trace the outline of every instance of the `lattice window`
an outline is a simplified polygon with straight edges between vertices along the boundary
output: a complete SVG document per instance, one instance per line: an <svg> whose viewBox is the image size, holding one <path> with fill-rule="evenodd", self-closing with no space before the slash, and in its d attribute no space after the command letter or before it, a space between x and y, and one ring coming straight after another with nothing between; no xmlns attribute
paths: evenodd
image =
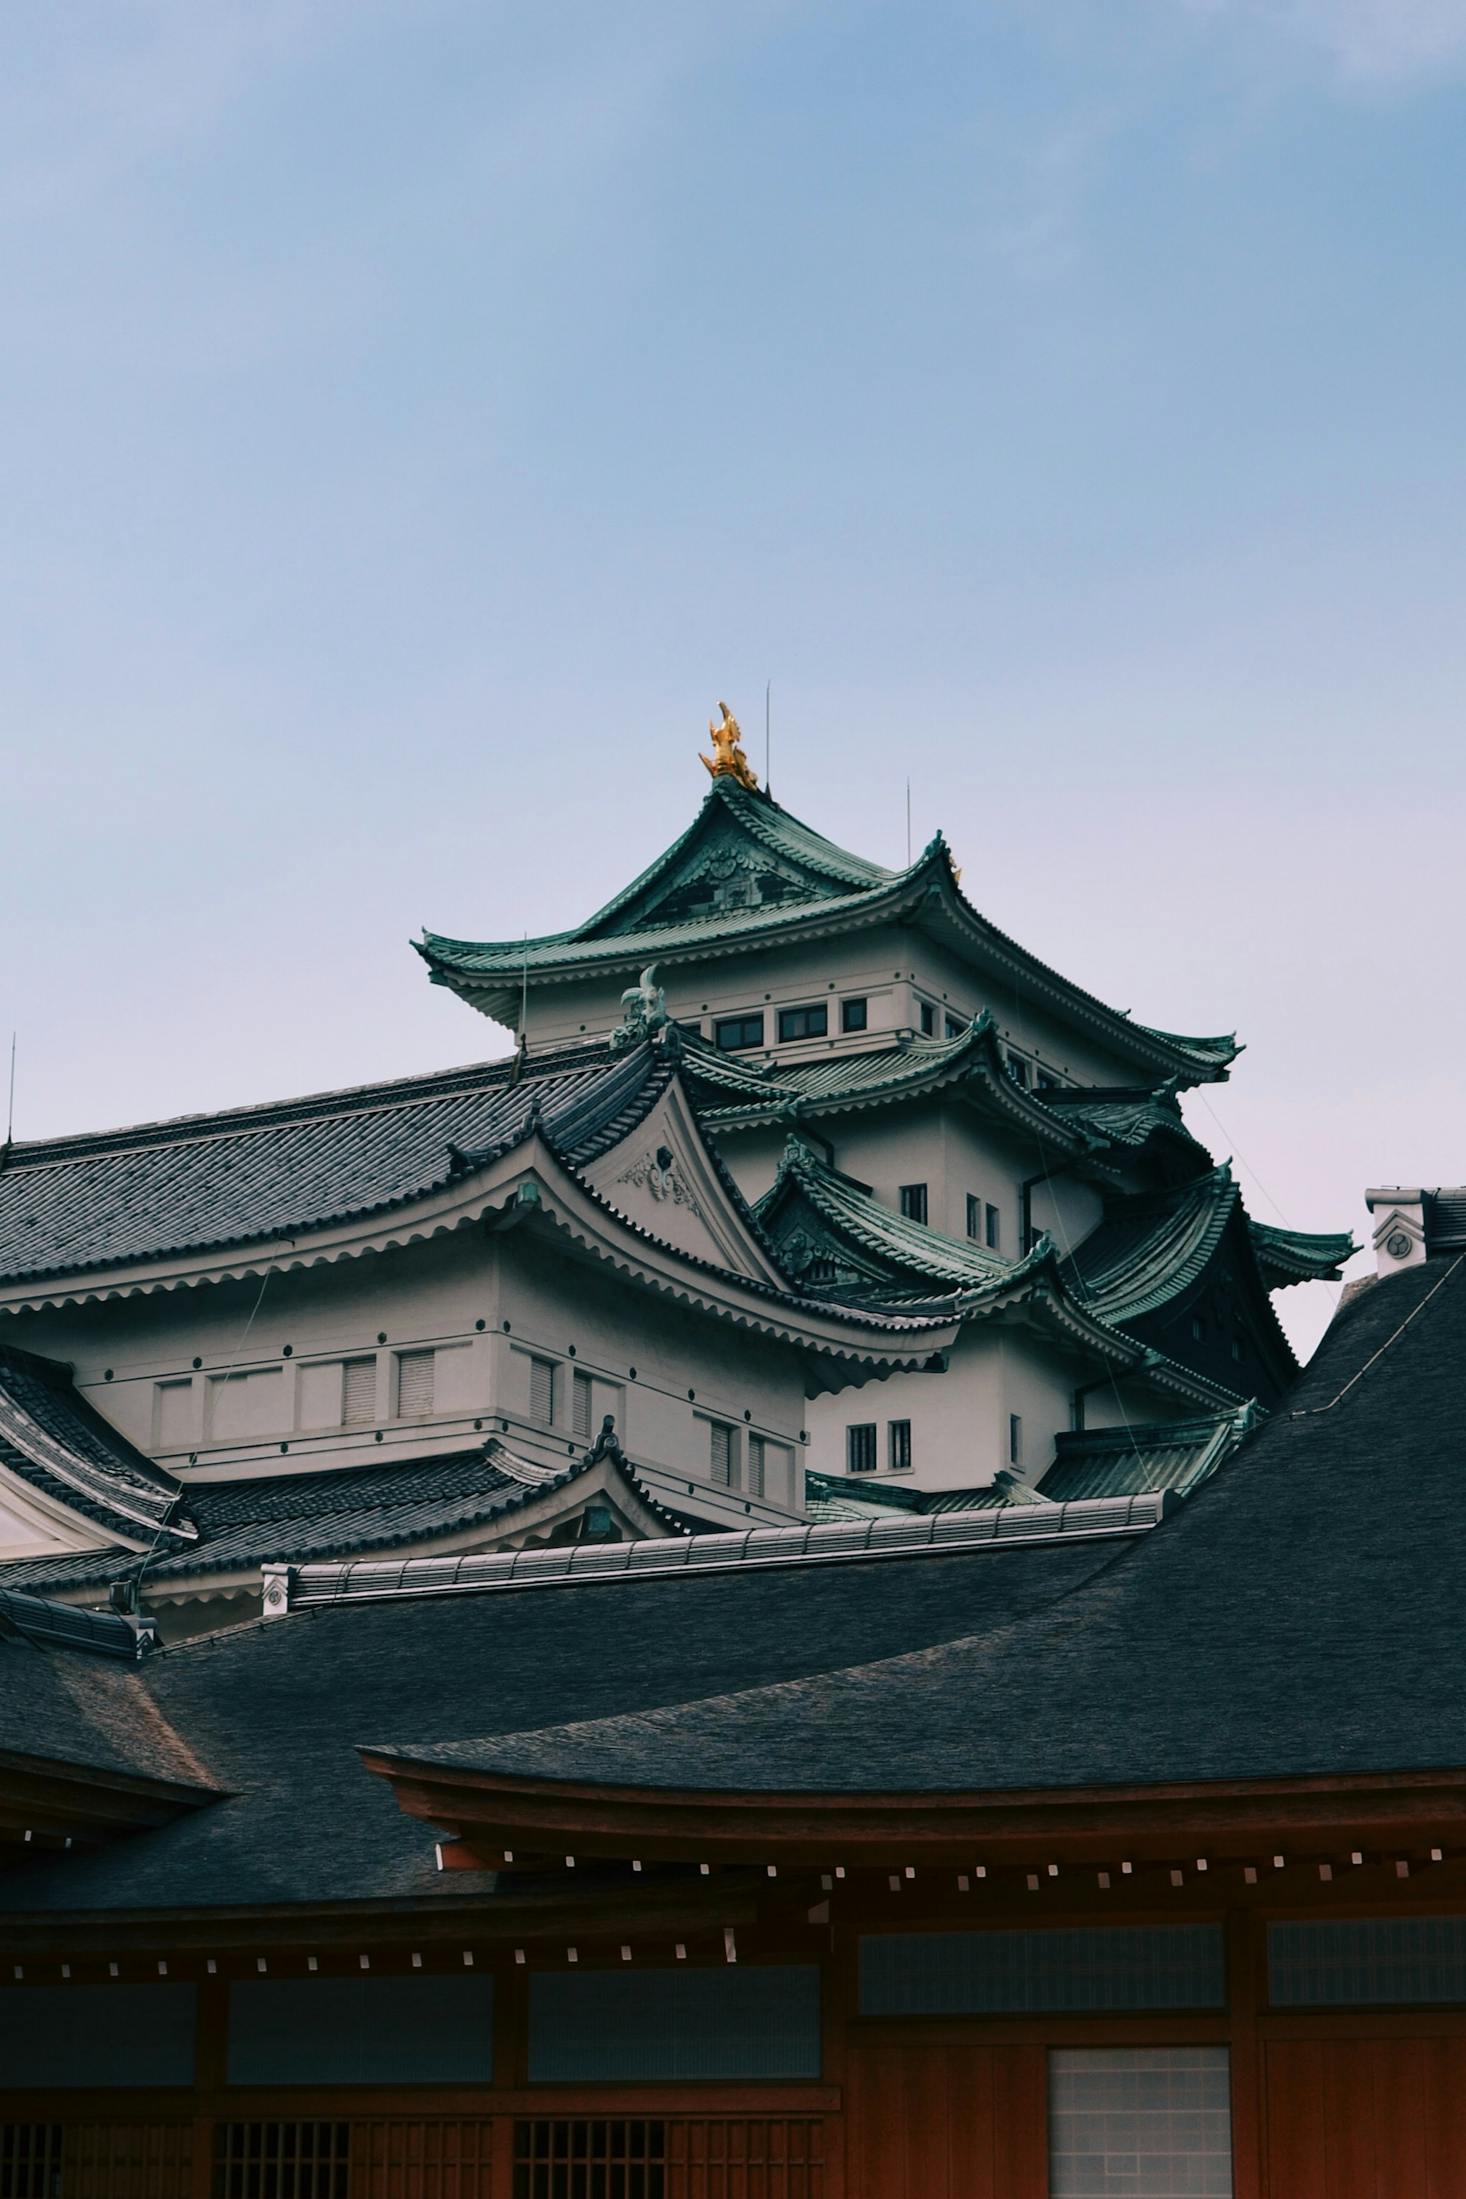
<svg viewBox="0 0 1466 2199"><path fill-rule="evenodd" d="M514 2199L610 2199L666 2199L666 2124L656 2119L536 2118L517 2120L515 2127Z"/></svg>
<svg viewBox="0 0 1466 2199"><path fill-rule="evenodd" d="M62 2129L59 2124L25 2123L0 2125L0 2199L51 2199L62 2191Z"/></svg>
<svg viewBox="0 0 1466 2199"><path fill-rule="evenodd" d="M457 2199L490 2199L495 2126L491 2120L395 2120L352 2124L351 2151L351 2199Z"/></svg>
<svg viewBox="0 0 1466 2199"><path fill-rule="evenodd" d="M771 2117L746 2119L652 2119L538 2118L516 2121L514 2199L824 2199L823 2125L818 2119Z"/></svg>
<svg viewBox="0 0 1466 2199"><path fill-rule="evenodd" d="M322 2121L226 2122L215 2127L214 2199L350 2199L351 2124Z"/></svg>
<svg viewBox="0 0 1466 2199"><path fill-rule="evenodd" d="M65 2199L189 2199L192 2191L193 2127L189 2122L155 2124L135 2123L68 2125L64 2135L64 2175L59 2189Z"/></svg>

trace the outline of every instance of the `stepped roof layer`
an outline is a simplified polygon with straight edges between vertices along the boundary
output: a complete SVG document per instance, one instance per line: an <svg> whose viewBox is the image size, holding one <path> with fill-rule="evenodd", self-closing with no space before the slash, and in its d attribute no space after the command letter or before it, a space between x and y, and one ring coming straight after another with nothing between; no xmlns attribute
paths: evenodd
<svg viewBox="0 0 1466 2199"><path fill-rule="evenodd" d="M1127 1323L1170 1302L1199 1278L1214 1257L1228 1224L1240 1209L1240 1193L1226 1163L1180 1188L1111 1201L1098 1225L1073 1253L1069 1265L1085 1302L1109 1320Z"/></svg>
<svg viewBox="0 0 1466 2199"><path fill-rule="evenodd" d="M163 1548L147 1562L145 1600L157 1600L176 1581L195 1583L276 1562L302 1562L393 1551L476 1527L508 1527L515 1516L584 1481L604 1455L600 1446L555 1472L517 1458L495 1439L470 1451L387 1465L191 1485L184 1497L194 1535L187 1547ZM93 1551L63 1551L0 1563L0 1587L42 1594L103 1589L114 1579L139 1569L137 1548L114 1544ZM686 1532L682 1518L663 1506L618 1449L609 1464L666 1534Z"/></svg>
<svg viewBox="0 0 1466 2199"><path fill-rule="evenodd" d="M1164 1489L1187 1495L1209 1477L1266 1416L1253 1401L1233 1412L1173 1422L1060 1433L1056 1440L1056 1457L1037 1485L1042 1498L1061 1503Z"/></svg>
<svg viewBox="0 0 1466 2199"><path fill-rule="evenodd" d="M1402 1271L1363 1293L1341 1312L1284 1412L1268 1422L1156 1532L1113 1547L1107 1563L1011 1623L952 1633L946 1643L784 1684L705 1696L682 1706L442 1744L381 1735L397 1762L492 1779L503 1793L532 1782L542 1808L551 1783L621 1793L780 1795L979 1794L1431 1772L1466 1768L1466 1700L1459 1687L1458 1612L1466 1587L1455 1435L1466 1406L1466 1254ZM1389 1458L1409 1479L1408 1505L1380 1497L1380 1460Z"/></svg>
<svg viewBox="0 0 1466 2199"><path fill-rule="evenodd" d="M1306 1281L1339 1281L1343 1264L1360 1249L1349 1232L1326 1234L1300 1232L1261 1223L1249 1216L1249 1232L1259 1267L1268 1288L1275 1289Z"/></svg>
<svg viewBox="0 0 1466 2199"><path fill-rule="evenodd" d="M512 1020L523 982L545 983L597 973L633 972L645 964L730 955L791 938L823 936L885 920L915 918L955 938L960 949L993 965L1078 1021L1127 1057L1190 1084L1223 1079L1239 1048L1233 1036L1191 1038L1137 1024L1049 968L986 920L962 895L949 851L940 833L908 868L892 872L839 849L760 792L726 777L715 780L693 824L626 889L576 928L533 940L467 941L427 932L416 945L434 979L501 1020Z"/></svg>
<svg viewBox="0 0 1466 2199"><path fill-rule="evenodd" d="M159 1653L136 1671L75 1657L71 1690L121 1690L133 1732L232 1798L95 1855L73 1855L28 1869L5 1931L54 1941L57 1911L82 1919L340 1902L418 1907L483 1898L480 1881L436 1870L430 1839L360 1767L357 1746L546 1806L577 1782L594 1790L606 1816L637 1795L795 1797L1049 1794L1283 1778L1346 1779L1466 1768L1466 1702L1458 1686L1457 1612L1466 1593L1455 1436L1466 1408L1466 1258L1437 1259L1380 1281L1344 1308L1288 1405L1148 1534L894 1557L873 1565L798 1562L497 1594L464 1588L311 1609ZM55 1669L58 1659L0 1642L18 1677L0 1690L0 1736L50 1697L31 1689L21 1660ZM103 1743L111 1694L86 1692L80 1714ZM1408 1479L1409 1504L1381 1500L1381 1459Z"/></svg>
<svg viewBox="0 0 1466 2199"><path fill-rule="evenodd" d="M0 1346L0 1465L39 1493L121 1545L133 1549L156 1540L163 1550L185 1547L196 1539L196 1529L178 1509L179 1485L102 1418L74 1389L68 1367L10 1348Z"/></svg>
<svg viewBox="0 0 1466 2199"><path fill-rule="evenodd" d="M465 1151L508 1150L537 1124L560 1139L572 1165L606 1148L652 1106L661 1088L638 1059L579 1049L535 1063L530 1075L517 1075L513 1059L231 1111L10 1146L0 1173L0 1281L76 1272L179 1252L295 1234L312 1226L391 1210L451 1180Z"/></svg>

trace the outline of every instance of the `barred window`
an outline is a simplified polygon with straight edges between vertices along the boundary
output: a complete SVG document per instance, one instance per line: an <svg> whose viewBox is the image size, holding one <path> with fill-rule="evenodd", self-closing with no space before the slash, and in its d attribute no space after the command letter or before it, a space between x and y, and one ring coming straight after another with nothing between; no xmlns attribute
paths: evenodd
<svg viewBox="0 0 1466 2199"><path fill-rule="evenodd" d="M898 1472L910 1470L912 1463L911 1423L909 1419L899 1419L888 1422L888 1466L891 1471Z"/></svg>
<svg viewBox="0 0 1466 2199"><path fill-rule="evenodd" d="M899 1193L900 1211L903 1217L922 1223L928 1220L928 1186L924 1183L901 1185Z"/></svg>
<svg viewBox="0 0 1466 2199"><path fill-rule="evenodd" d="M876 1471L877 1463L876 1448L877 1428L875 1423L850 1425L847 1429L847 1468L850 1473L868 1473Z"/></svg>

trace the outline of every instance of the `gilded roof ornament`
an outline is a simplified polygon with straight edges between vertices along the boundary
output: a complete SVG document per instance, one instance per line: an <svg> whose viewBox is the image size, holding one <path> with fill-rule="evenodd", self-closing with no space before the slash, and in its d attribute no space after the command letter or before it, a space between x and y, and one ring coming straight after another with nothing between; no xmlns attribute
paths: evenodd
<svg viewBox="0 0 1466 2199"><path fill-rule="evenodd" d="M701 758L713 779L729 775L748 790L758 790L758 780L748 763L741 744L741 729L724 701L720 701L718 706L722 716L722 723L709 720L709 732L714 748L713 759L703 754Z"/></svg>

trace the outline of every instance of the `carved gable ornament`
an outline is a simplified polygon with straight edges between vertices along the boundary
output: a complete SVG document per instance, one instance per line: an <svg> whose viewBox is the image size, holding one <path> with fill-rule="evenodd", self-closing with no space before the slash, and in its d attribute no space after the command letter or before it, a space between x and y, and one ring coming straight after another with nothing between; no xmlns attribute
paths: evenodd
<svg viewBox="0 0 1466 2199"><path fill-rule="evenodd" d="M644 1190L655 1200L686 1208L705 1221L701 1208L683 1173L675 1155L668 1146L660 1145L655 1150L644 1153L622 1170L616 1181Z"/></svg>

